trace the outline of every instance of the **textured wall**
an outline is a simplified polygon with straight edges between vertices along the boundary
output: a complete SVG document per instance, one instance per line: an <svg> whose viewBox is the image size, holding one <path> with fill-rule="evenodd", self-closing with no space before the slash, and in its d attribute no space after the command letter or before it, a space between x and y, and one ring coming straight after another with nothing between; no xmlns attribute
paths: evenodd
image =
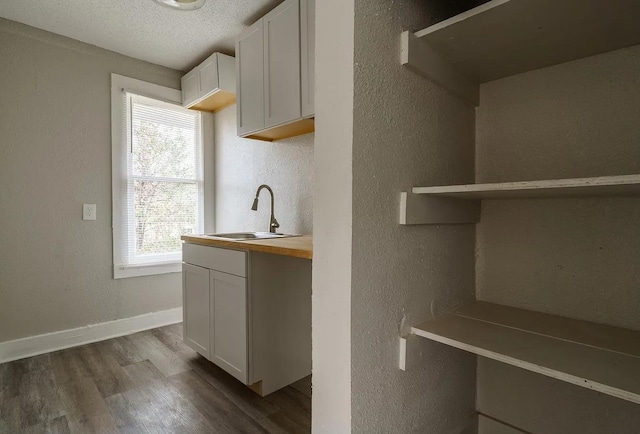
<svg viewBox="0 0 640 434"><path fill-rule="evenodd" d="M234 105L215 114L215 232L243 231L268 231L270 218L270 194L266 191L261 191L258 212L250 210L258 186L266 183L273 189L275 198L275 215L280 225L279 231L287 233L310 234L312 230L313 188L313 150L314 134L309 134L271 143L262 141L241 138L236 135L236 106Z"/></svg>
<svg viewBox="0 0 640 434"><path fill-rule="evenodd" d="M599 199L483 201L482 222L477 227L477 297L483 300L640 330L640 270L637 265L640 254L640 201L636 198L603 198ZM477 117L477 178L479 182L540 179L638 173L640 169L640 88L637 81L640 68L640 46L637 46L488 83L481 87L481 103ZM531 432L573 434L613 432L623 434L637 432L640 416L637 406L495 363L482 362L479 366L478 405L481 410Z"/></svg>
<svg viewBox="0 0 640 434"><path fill-rule="evenodd" d="M111 72L178 88L180 73L119 55L9 21L0 20L0 228L0 342L173 308L181 305L181 281L179 274L112 280L110 92L110 76ZM82 221L82 203L97 203L97 221Z"/></svg>
<svg viewBox="0 0 640 434"><path fill-rule="evenodd" d="M460 433L475 413L475 357L457 350L423 340L424 359L420 365L407 372L398 370L398 338L404 316L407 326L429 318L433 301L437 310L445 310L474 299L474 248L475 232L473 226L425 226L405 227L398 224L399 193L418 185L474 182L474 108L449 94L429 81L399 65L401 30L416 30L458 12L465 2L355 0L355 51L353 161L353 233L351 319L352 395L352 431L359 433L415 432L439 434Z"/></svg>

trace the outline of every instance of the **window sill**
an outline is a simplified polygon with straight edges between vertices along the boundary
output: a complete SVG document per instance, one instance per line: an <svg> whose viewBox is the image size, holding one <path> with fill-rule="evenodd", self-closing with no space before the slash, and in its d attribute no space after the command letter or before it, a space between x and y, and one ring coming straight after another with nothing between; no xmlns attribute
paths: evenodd
<svg viewBox="0 0 640 434"><path fill-rule="evenodd" d="M128 278L171 273L177 273L182 271L182 265L180 261L175 261L177 262L158 264L145 264L125 266L119 265L114 266L114 279Z"/></svg>

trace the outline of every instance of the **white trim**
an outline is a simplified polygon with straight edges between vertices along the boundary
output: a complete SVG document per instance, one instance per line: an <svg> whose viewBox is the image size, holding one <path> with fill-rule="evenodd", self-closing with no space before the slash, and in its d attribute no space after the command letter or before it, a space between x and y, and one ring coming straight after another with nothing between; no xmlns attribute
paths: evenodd
<svg viewBox="0 0 640 434"><path fill-rule="evenodd" d="M176 261L178 262L165 264L150 264L128 265L127 266L119 265L114 265L114 279L133 277L137 277L161 274L174 273L178 273L182 272L182 265L180 260Z"/></svg>
<svg viewBox="0 0 640 434"><path fill-rule="evenodd" d="M126 256L127 248L126 244L131 237L125 237L127 214L129 210L127 206L126 185L128 174L122 173L122 169L125 165L127 155L122 143L125 126L122 99L122 91L142 96L152 103L160 106L167 105L182 107L182 96L181 91L115 74L111 74L112 172L112 235L113 257L113 279L181 272L180 256L175 258L176 262L172 264L146 264L142 261L124 266L122 265L128 262ZM199 219L200 225L198 232L204 231L204 204L205 200L204 183L205 168L204 164L203 149L213 143L213 132L211 128L204 129L204 116L200 115L199 136L197 155L197 180L187 179L171 180L169 181L196 184L199 192ZM208 121L212 122L212 118L207 117ZM168 181L168 178L160 180Z"/></svg>
<svg viewBox="0 0 640 434"><path fill-rule="evenodd" d="M64 349L126 335L163 326L182 322L183 318L182 307L145 314L138 316L90 325L83 327L44 334L0 343L0 363L11 361Z"/></svg>

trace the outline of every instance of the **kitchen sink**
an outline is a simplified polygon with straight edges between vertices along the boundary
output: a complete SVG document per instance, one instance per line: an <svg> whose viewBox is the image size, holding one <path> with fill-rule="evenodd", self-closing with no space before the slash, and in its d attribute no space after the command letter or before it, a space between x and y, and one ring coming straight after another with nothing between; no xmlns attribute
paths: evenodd
<svg viewBox="0 0 640 434"><path fill-rule="evenodd" d="M229 239L239 241L266 239L280 238L295 237L300 235L285 234L281 233L259 232L238 232L234 233L207 234L206 236L218 238Z"/></svg>

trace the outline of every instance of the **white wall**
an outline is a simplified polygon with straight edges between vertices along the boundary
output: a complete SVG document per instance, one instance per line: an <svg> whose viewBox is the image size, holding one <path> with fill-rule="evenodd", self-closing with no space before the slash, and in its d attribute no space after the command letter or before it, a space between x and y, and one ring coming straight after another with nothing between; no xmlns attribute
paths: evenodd
<svg viewBox="0 0 640 434"><path fill-rule="evenodd" d="M314 133L274 142L268 142L241 138L236 135L236 106L233 105L215 114L215 232L248 231L268 231L270 218L270 197L268 192L263 190L260 196L258 211L251 211L251 206L258 186L266 183L273 189L275 198L275 215L280 225L279 231L287 233L308 234L312 233Z"/></svg>
<svg viewBox="0 0 640 434"><path fill-rule="evenodd" d="M316 0L316 95L315 104L316 122L314 210L314 248L312 294L312 354L313 362L312 433L337 434L351 432L351 296L352 204L352 144L353 138L354 0Z"/></svg>
<svg viewBox="0 0 640 434"><path fill-rule="evenodd" d="M116 73L179 89L179 72L143 62L6 20L0 20L0 247L0 342L173 308L181 306L181 282L179 274L116 280L112 279L110 97L110 73ZM97 221L82 221L82 203L97 203Z"/></svg>
<svg viewBox="0 0 640 434"><path fill-rule="evenodd" d="M481 222L477 227L477 297L482 300L591 321L640 330L640 267L640 201L636 198L483 201ZM481 87L481 102L477 117L477 182L565 178L638 173L640 169L640 89L637 82L640 69L640 45L487 83ZM478 374L478 406L481 411L530 432L552 434L638 433L640 413L637 405L486 360L480 360Z"/></svg>

